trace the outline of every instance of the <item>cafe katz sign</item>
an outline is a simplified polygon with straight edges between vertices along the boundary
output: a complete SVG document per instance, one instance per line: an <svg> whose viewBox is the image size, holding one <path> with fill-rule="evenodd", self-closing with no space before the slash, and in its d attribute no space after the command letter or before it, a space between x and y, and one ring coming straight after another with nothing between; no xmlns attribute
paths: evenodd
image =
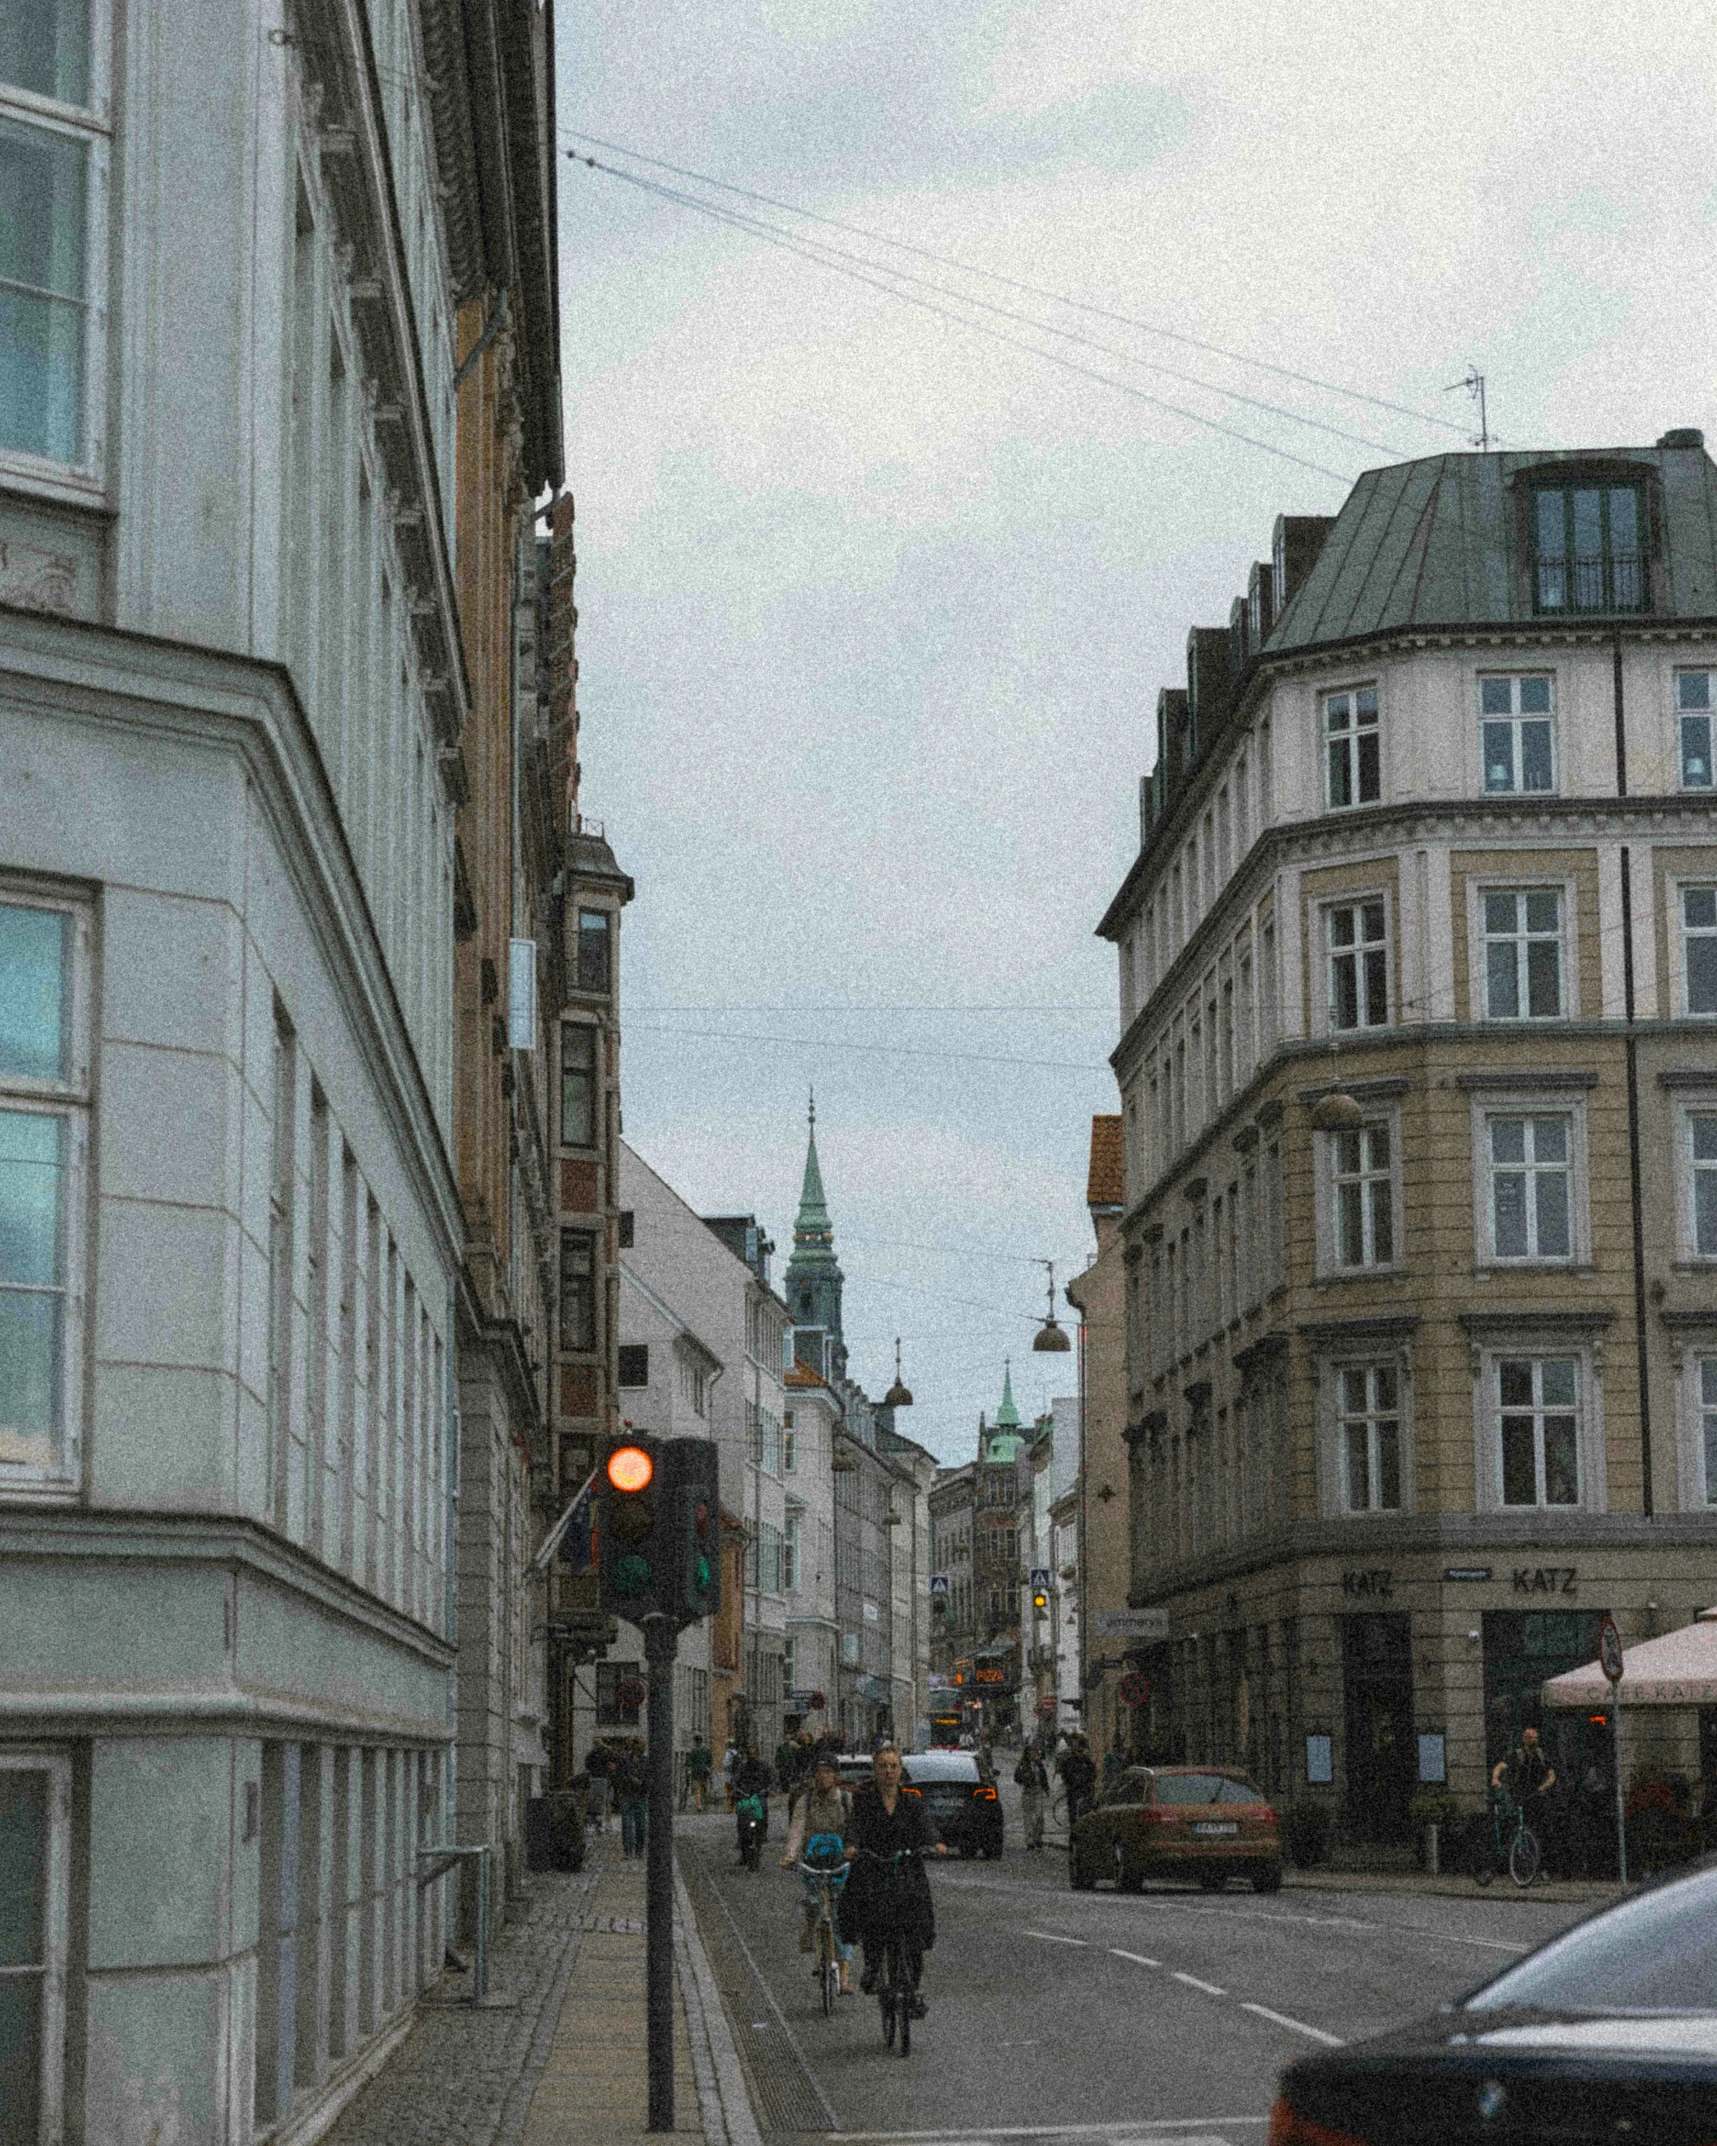
<svg viewBox="0 0 1717 2146"><path fill-rule="evenodd" d="M1516 1595L1578 1597L1577 1567L1511 1567L1512 1593ZM1341 1590L1345 1599L1391 1600L1395 1589L1395 1576L1391 1568L1357 1568L1341 1572ZM1492 1576L1490 1568L1452 1568L1444 1573L1445 1580L1489 1580Z"/></svg>

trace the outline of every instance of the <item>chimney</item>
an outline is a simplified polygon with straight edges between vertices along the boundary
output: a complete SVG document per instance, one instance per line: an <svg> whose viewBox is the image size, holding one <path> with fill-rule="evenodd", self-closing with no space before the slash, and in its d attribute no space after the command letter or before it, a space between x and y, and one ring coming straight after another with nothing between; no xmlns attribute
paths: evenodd
<svg viewBox="0 0 1717 2146"><path fill-rule="evenodd" d="M1335 518L1327 516L1279 516L1275 524L1273 544L1273 611L1275 620L1279 620L1297 591L1304 583L1316 562Z"/></svg>

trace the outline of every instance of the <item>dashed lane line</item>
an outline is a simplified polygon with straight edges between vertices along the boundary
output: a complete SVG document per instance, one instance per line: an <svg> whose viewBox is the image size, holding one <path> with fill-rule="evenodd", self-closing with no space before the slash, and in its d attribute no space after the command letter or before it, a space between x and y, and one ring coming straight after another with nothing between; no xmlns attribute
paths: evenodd
<svg viewBox="0 0 1717 2146"><path fill-rule="evenodd" d="M1089 1941L1032 1929L1027 1929L1024 1934L1044 1941L1072 1947L1087 1948Z"/></svg>
<svg viewBox="0 0 1717 2146"><path fill-rule="evenodd" d="M1260 2004L1242 2001L1242 2008L1280 2026L1332 2047L1344 2046L1342 2038L1319 2028L1282 2014Z"/></svg>
<svg viewBox="0 0 1717 2146"><path fill-rule="evenodd" d="M1189 1986L1214 1997L1223 1997L1228 1994L1226 1989L1212 1984L1184 1971L1170 1970L1171 1977Z"/></svg>
<svg viewBox="0 0 1717 2146"><path fill-rule="evenodd" d="M1142 1966L1159 1969L1163 1963L1159 1960L1120 1948L1110 1947L1109 1949L1112 1955Z"/></svg>

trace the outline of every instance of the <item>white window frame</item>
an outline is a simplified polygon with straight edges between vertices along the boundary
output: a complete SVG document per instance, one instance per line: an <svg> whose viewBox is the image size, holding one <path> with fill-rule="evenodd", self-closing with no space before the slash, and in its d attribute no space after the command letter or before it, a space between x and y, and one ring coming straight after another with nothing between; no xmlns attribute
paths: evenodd
<svg viewBox="0 0 1717 2146"><path fill-rule="evenodd" d="M1714 764L1713 747L1717 745L1717 703L1712 698L1711 683L1714 673L1710 668L1691 668L1676 670L1674 686L1675 747L1677 788L1701 794L1717 786L1717 768ZM1703 723L1705 731L1705 780L1689 782L1687 775L1687 732L1689 724ZM1703 688L1704 706L1684 700L1684 680L1699 680Z"/></svg>
<svg viewBox="0 0 1717 2146"><path fill-rule="evenodd" d="M1684 1374L1687 1391L1688 1417L1691 1428L1691 1456L1696 1508L1708 1510L1717 1509L1717 1350L1709 1347L1691 1348L1686 1352Z"/></svg>
<svg viewBox="0 0 1717 2146"><path fill-rule="evenodd" d="M1366 1169L1362 1181L1369 1182L1387 1175L1390 1201L1391 1245L1389 1258L1352 1265L1338 1259L1338 1165L1343 1134L1318 1132L1317 1209L1317 1255L1319 1280L1363 1279L1399 1271L1404 1266L1402 1156L1399 1107L1366 1105L1363 1136L1378 1128L1387 1134L1389 1149L1387 1173ZM1364 1233L1375 1241L1371 1220L1371 1202L1365 1201Z"/></svg>
<svg viewBox="0 0 1717 2146"><path fill-rule="evenodd" d="M1469 945L1469 993L1473 1020L1495 1026L1543 1027L1579 1017L1579 949L1574 881L1562 876L1533 876L1501 878L1473 877L1467 882ZM1556 1014L1490 1014L1489 971L1485 897L1491 895L1523 896L1550 890L1558 896L1560 964L1560 1008ZM1514 943L1521 947L1537 934L1513 934ZM1517 984L1520 980L1520 959L1517 955Z"/></svg>
<svg viewBox="0 0 1717 2146"><path fill-rule="evenodd" d="M783 1592L789 1594L799 1592L803 1584L802 1568L803 1558L803 1507L789 1506L785 1518L785 1527L783 1532L782 1569Z"/></svg>
<svg viewBox="0 0 1717 2146"><path fill-rule="evenodd" d="M1392 1348L1387 1346L1343 1350L1319 1361L1320 1445L1323 1508L1329 1516L1356 1520L1409 1513L1414 1510L1414 1450L1410 1404L1411 1382L1407 1347ZM1355 1372L1364 1374L1366 1385L1364 1421L1376 1422L1380 1413L1374 1407L1373 1380L1382 1371L1394 1377L1399 1502L1391 1507L1375 1503L1355 1507L1349 1502L1346 1427L1354 1419L1345 1406L1346 1377ZM1377 1443L1368 1437L1368 1475L1375 1488Z"/></svg>
<svg viewBox="0 0 1717 2146"><path fill-rule="evenodd" d="M1474 1351L1475 1492L1477 1510L1499 1513L1566 1512L1602 1513L1607 1510L1607 1466L1605 1446L1601 1345L1589 1331L1567 1332L1538 1326L1526 1315L1516 1330L1489 1335ZM1576 1505L1505 1506L1502 1501L1503 1464L1499 1365L1506 1361L1554 1359L1572 1359L1576 1368L1576 1443L1578 1498Z"/></svg>
<svg viewBox="0 0 1717 2146"><path fill-rule="evenodd" d="M67 1976L69 1932L69 1851L71 1792L71 1762L65 1753L21 1747L0 1749L0 1771L42 1773L48 1776L48 1859L41 2009L39 2135L44 2142L58 2142L63 2135ZM0 1967L0 1978L20 1980L27 1969Z"/></svg>
<svg viewBox="0 0 1717 2146"><path fill-rule="evenodd" d="M1479 1271L1570 1270L1589 1264L1589 1168L1584 1095L1579 1092L1561 1089L1548 1092L1482 1092L1473 1098L1472 1145L1475 1210L1475 1265ZM1534 1251L1521 1256L1499 1254L1495 1247L1493 1172L1491 1128L1494 1121L1513 1118L1530 1119L1565 1117L1569 1125L1568 1152L1570 1247L1568 1253L1544 1255ZM1532 1173L1550 1166L1532 1160L1520 1166Z"/></svg>
<svg viewBox="0 0 1717 2146"><path fill-rule="evenodd" d="M1691 936L1704 941L1708 936L1717 944L1717 926L1689 926L1686 913L1686 895L1717 890L1717 871L1708 878L1702 877L1676 882L1674 890L1674 958L1676 969L1675 1005L1679 1016L1696 1020L1717 1019L1717 1008L1694 1010L1691 1005L1688 957L1688 943Z"/></svg>
<svg viewBox="0 0 1717 2146"><path fill-rule="evenodd" d="M1486 672L1479 675L1477 686L1478 707L1479 793L1494 796L1555 796L1560 790L1560 761L1558 748L1555 674L1541 670L1518 672ZM1523 725L1543 723L1549 732L1550 781L1547 787L1527 789L1524 780ZM1489 782L1489 764L1485 735L1487 728L1506 725L1510 733L1509 781L1496 787ZM1521 709L1519 688L1527 681L1542 681L1549 689L1549 706L1545 711ZM1484 704L1486 688L1501 685L1508 689L1509 710L1487 711Z"/></svg>
<svg viewBox="0 0 1717 2146"><path fill-rule="evenodd" d="M1377 681L1369 680L1325 690L1318 695L1321 784L1325 811L1347 811L1383 801L1381 697ZM1364 795L1359 744L1364 733L1372 734L1376 747L1376 785L1374 795ZM1335 765L1333 748L1342 743L1349 797L1338 801L1332 776ZM1331 728L1339 709L1348 719L1340 728ZM1360 718L1367 713L1371 720L1362 723ZM1369 710L1362 705L1369 698Z"/></svg>
<svg viewBox="0 0 1717 2146"><path fill-rule="evenodd" d="M1717 1251L1701 1252L1697 1245L1696 1174L1708 1168L1717 1172L1717 1163L1697 1163L1693 1153L1694 1120L1717 1119L1717 1077L1709 1088L1687 1090L1676 1095L1672 1117L1672 1147L1678 1264L1695 1266L1702 1270L1717 1268Z"/></svg>
<svg viewBox="0 0 1717 2146"><path fill-rule="evenodd" d="M1322 1005L1313 1009L1318 1032L1328 1035L1357 1035L1393 1026L1394 995L1393 930L1392 904L1386 887L1349 891L1320 903L1318 922L1324 957L1324 995ZM1335 939L1336 918L1342 913L1358 914L1373 906L1382 908L1382 936L1376 940L1355 940L1351 946L1338 946ZM1361 1017L1353 1026L1337 1025L1337 968L1345 960L1355 965L1356 1005ZM1383 1013L1380 1021L1367 1018L1368 991L1365 987L1365 956L1380 951L1383 965Z"/></svg>
<svg viewBox="0 0 1717 2146"><path fill-rule="evenodd" d="M60 1372L61 1446L58 1461L46 1464L0 1459L0 1498L61 1500L75 1493L80 1483L87 1395L85 1369L90 1245L89 1176L93 1098L91 1027L93 916L89 904L28 882L0 880L0 905L45 911L72 918L67 1078L42 1080L0 1073L0 1108L61 1119L68 1127L62 1216L65 1314Z"/></svg>
<svg viewBox="0 0 1717 2146"><path fill-rule="evenodd" d="M1489 1367L1487 1401L1491 1416L1497 1509L1511 1511L1580 1510L1585 1502L1585 1471L1582 1464L1583 1385L1579 1352L1526 1350L1516 1353L1494 1351ZM1508 1501L1506 1494L1506 1462L1503 1430L1504 1418L1512 1415L1529 1417L1532 1425L1535 1496L1529 1501ZM1545 1419L1573 1415L1573 1453L1575 1469L1575 1497L1571 1500L1550 1501L1545 1436ZM1571 1366L1575 1378L1572 1403L1565 1403L1546 1397L1542 1389L1545 1370L1550 1364ZM1511 1369L1527 1369L1532 1387L1528 1399L1510 1402L1501 1391L1504 1374Z"/></svg>
<svg viewBox="0 0 1717 2146"><path fill-rule="evenodd" d="M73 105L0 81L0 117L19 125L81 141L87 145L84 247L84 376L82 384L82 452L76 461L64 462L0 444L0 469L9 487L37 495L88 504L105 496L106 420L109 365L108 337L109 213L112 190L111 0L87 0L89 51L88 104Z"/></svg>

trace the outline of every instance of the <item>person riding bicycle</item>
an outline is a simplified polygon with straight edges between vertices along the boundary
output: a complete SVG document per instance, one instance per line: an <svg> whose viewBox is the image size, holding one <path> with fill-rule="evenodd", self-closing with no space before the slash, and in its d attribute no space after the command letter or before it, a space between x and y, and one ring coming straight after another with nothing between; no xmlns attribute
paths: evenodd
<svg viewBox="0 0 1717 2146"><path fill-rule="evenodd" d="M828 1870L838 1891L848 1881L843 1849L851 1826L852 1798L840 1785L838 1766L833 1753L820 1753L810 1778L790 1805L789 1833L780 1863L784 1871L806 1862L814 1869ZM803 1924L799 1942L800 1952L812 1952L821 1908L823 1879L802 1869ZM841 1941L837 1932L835 1948L841 1994L853 1995L850 1973L851 1945Z"/></svg>
<svg viewBox="0 0 1717 2146"><path fill-rule="evenodd" d="M1538 1729L1529 1725L1522 1730L1520 1740L1507 1757L1498 1761L1491 1773L1492 1793L1499 1793L1506 1788L1516 1803L1532 1814L1543 1811L1545 1806L1533 1799L1544 1798L1555 1784L1556 1774L1540 1744Z"/></svg>
<svg viewBox="0 0 1717 2146"><path fill-rule="evenodd" d="M742 1857L746 1849L748 1826L754 1822L760 1826L760 1840L766 1840L768 1831L768 1795L771 1784L771 1770L751 1746L747 1746L734 1771L732 1785L736 1817L737 1845Z"/></svg>
<svg viewBox="0 0 1717 2146"><path fill-rule="evenodd" d="M901 1786L902 1758L896 1746L884 1743L873 1755L873 1783L855 1794L845 1854L854 1871L841 1899L840 1934L844 1942L863 1944L865 1964L860 1987L874 1994L888 1946L896 1941L903 1952L910 2016L921 2019L927 2010L919 1990L923 1954L934 1945L934 1911L922 1856L947 1854L920 1795Z"/></svg>

